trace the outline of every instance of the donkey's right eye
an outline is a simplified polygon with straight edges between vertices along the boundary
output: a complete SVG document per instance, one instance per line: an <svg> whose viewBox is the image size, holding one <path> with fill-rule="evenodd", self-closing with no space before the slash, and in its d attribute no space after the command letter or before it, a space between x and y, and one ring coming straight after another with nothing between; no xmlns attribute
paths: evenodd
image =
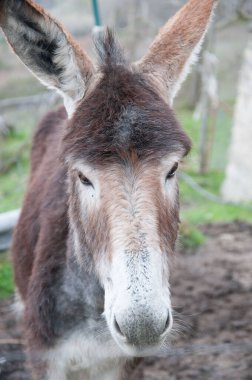
<svg viewBox="0 0 252 380"><path fill-rule="evenodd" d="M86 186L92 186L93 188L93 185L91 181L81 173L78 173L78 176L82 184Z"/></svg>

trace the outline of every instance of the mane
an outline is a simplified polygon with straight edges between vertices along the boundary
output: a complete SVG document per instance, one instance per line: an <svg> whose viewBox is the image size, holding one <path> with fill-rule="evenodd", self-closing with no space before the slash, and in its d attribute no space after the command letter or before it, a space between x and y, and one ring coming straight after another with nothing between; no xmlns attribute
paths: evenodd
<svg viewBox="0 0 252 380"><path fill-rule="evenodd" d="M124 52L117 39L113 30L107 27L104 32L94 39L94 43L96 50L98 58L98 63L102 70L107 67L111 68L111 67L120 65L121 66L127 66L128 63L125 57Z"/></svg>

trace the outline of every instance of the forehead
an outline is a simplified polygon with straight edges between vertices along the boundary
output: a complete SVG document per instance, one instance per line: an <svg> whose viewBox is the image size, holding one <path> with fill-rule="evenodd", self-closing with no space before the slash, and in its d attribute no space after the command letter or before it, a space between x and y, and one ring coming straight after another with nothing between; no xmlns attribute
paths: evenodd
<svg viewBox="0 0 252 380"><path fill-rule="evenodd" d="M190 146L190 140L181 128L172 111L157 93L140 74L134 73L130 70L122 66L116 66L104 71L101 79L92 92L79 106L71 121L64 139L64 147L67 155L76 160L84 160L89 163L97 165L103 165L107 162L115 162L132 156L132 152L140 159L160 159L169 154L178 153L182 156L188 153Z"/></svg>

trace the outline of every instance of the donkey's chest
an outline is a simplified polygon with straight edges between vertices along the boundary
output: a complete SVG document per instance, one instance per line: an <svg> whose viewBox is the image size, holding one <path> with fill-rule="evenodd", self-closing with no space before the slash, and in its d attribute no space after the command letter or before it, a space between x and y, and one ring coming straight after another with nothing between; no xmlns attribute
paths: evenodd
<svg viewBox="0 0 252 380"><path fill-rule="evenodd" d="M56 362L65 363L66 371L85 370L89 371L95 368L106 368L113 363L120 362L125 356L113 339L103 316L104 306L104 292L97 281L95 277L87 273L81 273L77 271L66 271L63 276L63 280L56 301L57 319L54 323L55 329L60 337L55 345L51 350L51 356Z"/></svg>
<svg viewBox="0 0 252 380"><path fill-rule="evenodd" d="M110 366L120 365L126 360L125 356L112 338L106 326L99 321L89 320L82 326L80 326L70 333L60 339L54 348L50 350L49 356L51 359L52 366L57 366L65 363L65 369L69 372L83 370L89 372L107 370Z"/></svg>

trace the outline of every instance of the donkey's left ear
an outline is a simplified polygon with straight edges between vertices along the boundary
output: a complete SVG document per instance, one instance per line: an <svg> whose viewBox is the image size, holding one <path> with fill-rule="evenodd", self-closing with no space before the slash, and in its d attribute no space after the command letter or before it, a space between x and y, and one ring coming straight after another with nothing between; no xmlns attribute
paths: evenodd
<svg viewBox="0 0 252 380"><path fill-rule="evenodd" d="M212 14L217 3L217 0L189 0L185 6L173 16L161 30L150 47L146 55L139 61L135 63L136 69L141 72L148 74L156 78L165 90L165 95L171 104L181 84L186 77L189 71L190 65L195 62L211 19Z"/></svg>
<svg viewBox="0 0 252 380"><path fill-rule="evenodd" d="M61 25L55 20L41 7L32 0L0 0L0 25L10 45L21 60L39 80L49 88L54 88L63 96L65 105L69 116L73 113L77 103L84 95L87 84L94 70L91 60L86 55L68 33L64 31Z"/></svg>

